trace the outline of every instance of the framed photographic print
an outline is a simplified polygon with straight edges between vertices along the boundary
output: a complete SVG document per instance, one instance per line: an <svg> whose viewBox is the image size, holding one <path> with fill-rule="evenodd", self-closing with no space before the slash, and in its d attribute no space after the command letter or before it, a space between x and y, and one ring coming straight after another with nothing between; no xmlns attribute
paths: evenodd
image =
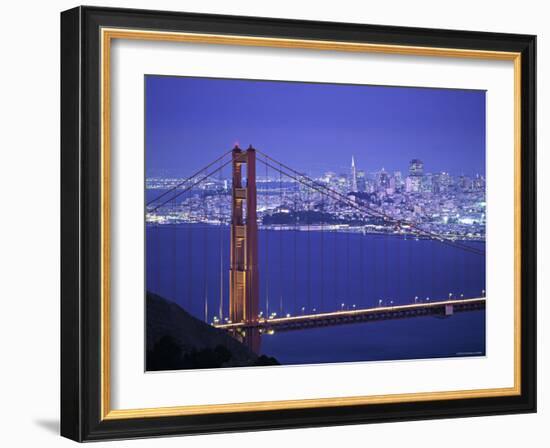
<svg viewBox="0 0 550 448"><path fill-rule="evenodd" d="M61 434L77 441L529 412L536 411L536 315L535 36L88 7L80 7L61 13L62 323Z"/></svg>

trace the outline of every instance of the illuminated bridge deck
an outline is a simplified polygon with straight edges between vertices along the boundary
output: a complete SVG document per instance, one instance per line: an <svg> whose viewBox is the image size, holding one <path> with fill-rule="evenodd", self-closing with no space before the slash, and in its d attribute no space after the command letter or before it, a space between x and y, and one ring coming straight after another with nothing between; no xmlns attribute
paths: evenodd
<svg viewBox="0 0 550 448"><path fill-rule="evenodd" d="M447 317L459 312L473 311L484 309L486 304L486 298L469 298L471 299L449 300L418 303L414 304L390 306L381 306L373 308L359 309L285 317L261 318L255 322L224 323L212 324L217 328L223 329L233 332L240 332L247 329L255 328L263 332L286 331L353 323L400 319L424 316Z"/></svg>

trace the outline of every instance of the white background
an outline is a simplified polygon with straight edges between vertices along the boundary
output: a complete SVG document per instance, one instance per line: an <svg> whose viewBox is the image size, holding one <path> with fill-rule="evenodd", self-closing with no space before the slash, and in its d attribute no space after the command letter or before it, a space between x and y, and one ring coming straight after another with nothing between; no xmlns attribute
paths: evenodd
<svg viewBox="0 0 550 448"><path fill-rule="evenodd" d="M0 313L0 337L2 362L0 372L2 443L7 446L69 446L71 442L58 438L59 388L59 16L59 11L77 5L69 1L33 2L3 4L1 91L0 108L2 131L0 190L3 194L0 237L3 306ZM105 6L117 6L325 20L538 34L538 65L539 229L548 225L549 206L543 207L550 180L541 175L550 169L550 162L544 151L546 134L544 124L550 121L548 90L545 85L549 57L545 38L550 32L544 2L466 1L449 3L434 1L353 2L285 1L270 2L189 0L185 1L88 2ZM315 429L119 442L116 446L180 446L200 447L223 443L229 446L261 445L266 446L313 444L320 446L334 446L342 443L393 446L452 447L481 446L483 442L502 447L527 445L537 447L548 446L550 415L547 404L550 398L544 377L547 367L547 357L542 357L542 348L550 343L549 332L542 328L541 322L550 318L543 302L548 284L542 277L550 276L544 252L550 251L550 239L539 233L539 413L535 415L490 417Z"/></svg>
<svg viewBox="0 0 550 448"><path fill-rule="evenodd" d="M514 194L512 178L514 174L514 92L513 61L499 61L314 51L308 50L201 45L178 43L114 40L111 51L112 131L112 249L111 253L112 407L118 409L301 399L513 387L514 286L513 282ZM487 239L487 293L488 307L486 357L290 366L255 369L226 369L143 373L144 359L144 263L143 191L144 129L144 75L154 74L285 80L464 88L487 90L487 200L488 204ZM296 60L307 61L296 66Z"/></svg>

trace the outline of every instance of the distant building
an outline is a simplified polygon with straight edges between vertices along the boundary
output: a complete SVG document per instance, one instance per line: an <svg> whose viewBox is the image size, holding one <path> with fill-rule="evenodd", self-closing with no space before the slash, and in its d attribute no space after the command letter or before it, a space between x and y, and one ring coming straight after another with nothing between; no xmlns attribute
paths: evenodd
<svg viewBox="0 0 550 448"><path fill-rule="evenodd" d="M418 176L407 176L405 184L405 188L406 192L412 193L416 193L420 191L422 182L422 177Z"/></svg>
<svg viewBox="0 0 550 448"><path fill-rule="evenodd" d="M423 176L423 171L424 165L422 161L418 159L413 159L410 161L409 168L409 176L414 177L419 177Z"/></svg>
<svg viewBox="0 0 550 448"><path fill-rule="evenodd" d="M473 182L471 178L463 175L461 175L459 179L459 183L460 189L464 191L468 191L473 189Z"/></svg>
<svg viewBox="0 0 550 448"><path fill-rule="evenodd" d="M324 174L322 180L326 183L328 184L333 183L337 176L336 173L332 172L333 171L329 171Z"/></svg>
<svg viewBox="0 0 550 448"><path fill-rule="evenodd" d="M476 190L483 190L485 187L485 179L484 177L477 174L474 180L473 181L473 188Z"/></svg>
<svg viewBox="0 0 550 448"><path fill-rule="evenodd" d="M365 192L366 190L366 175L364 170L358 170L357 173L357 187L359 192Z"/></svg>
<svg viewBox="0 0 550 448"><path fill-rule="evenodd" d="M403 184L402 175L401 171L395 171L394 173L395 187L396 189L400 189Z"/></svg>
<svg viewBox="0 0 550 448"><path fill-rule="evenodd" d="M432 192L436 194L437 194L441 192L441 185L440 178L440 174L434 174L432 177Z"/></svg>
<svg viewBox="0 0 550 448"><path fill-rule="evenodd" d="M378 179L379 189L384 191L388 188L390 187L390 178L388 173L387 173L383 167L379 174Z"/></svg>
<svg viewBox="0 0 550 448"><path fill-rule="evenodd" d="M422 192L431 193L433 192L433 187L434 183L433 180L434 176L430 173L428 173L422 178L421 187Z"/></svg>
<svg viewBox="0 0 550 448"><path fill-rule="evenodd" d="M439 186L440 192L445 192L449 190L452 186L452 179L449 173L445 172L441 172L439 175Z"/></svg>
<svg viewBox="0 0 550 448"><path fill-rule="evenodd" d="M352 192L357 192L358 190L357 177L357 172L355 164L354 156L352 154L351 167L351 183L350 188Z"/></svg>

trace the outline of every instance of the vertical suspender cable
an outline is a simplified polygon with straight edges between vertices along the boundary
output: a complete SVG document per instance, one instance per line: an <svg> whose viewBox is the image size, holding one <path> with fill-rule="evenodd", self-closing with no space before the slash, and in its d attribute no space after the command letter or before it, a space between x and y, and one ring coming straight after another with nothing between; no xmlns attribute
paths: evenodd
<svg viewBox="0 0 550 448"><path fill-rule="evenodd" d="M338 232L336 229L333 233L334 251L334 299L337 310L338 308L339 299L338 294L338 271L339 267L338 258Z"/></svg>
<svg viewBox="0 0 550 448"><path fill-rule="evenodd" d="M351 281L350 274L350 231L349 226L346 232L346 301L349 308L350 303L351 305L350 288Z"/></svg>
<svg viewBox="0 0 550 448"><path fill-rule="evenodd" d="M282 220L279 228L279 313L282 318L283 312L283 240L282 242L283 234L283 226ZM279 207L281 218L282 219L283 202L282 183L282 174L281 167L279 167Z"/></svg>
<svg viewBox="0 0 550 448"><path fill-rule="evenodd" d="M385 218L384 229L384 290L385 300L389 300L388 291L388 278L389 274L388 257L388 232L386 219Z"/></svg>
<svg viewBox="0 0 550 448"><path fill-rule="evenodd" d="M427 240L430 245L431 265L430 279L431 283L430 293L430 297L434 297L434 299L438 299L437 294L435 290L435 265L436 267L435 260L435 240L431 237L430 236Z"/></svg>
<svg viewBox="0 0 550 448"><path fill-rule="evenodd" d="M294 181L294 205L293 203L294 211L293 209L294 217L294 221L293 248L294 269L293 270L293 280L294 284L293 291L293 313L296 314L297 312L297 243L298 221L298 211L297 206L298 202L299 186L297 182L298 181Z"/></svg>
<svg viewBox="0 0 550 448"><path fill-rule="evenodd" d="M372 249L372 275L373 273L372 280L372 289L374 293L373 295L374 299L374 303L378 303L381 297L378 290L379 285L378 276L378 259L377 255L378 245L378 234L374 233L371 237Z"/></svg>
<svg viewBox="0 0 550 448"><path fill-rule="evenodd" d="M310 192L308 187L307 192L307 252L307 309L310 313L311 303L311 248L310 215Z"/></svg>
<svg viewBox="0 0 550 448"><path fill-rule="evenodd" d="M265 292L266 296L265 300L266 318L270 317L269 316L269 230L266 226L265 233L265 270L264 274L265 278ZM266 190L266 203L269 204L269 185L268 166L266 162L265 167L265 176L267 189Z"/></svg>
<svg viewBox="0 0 550 448"><path fill-rule="evenodd" d="M219 230L218 234L219 240L219 304L218 317L221 323L223 321L223 254L223 230L222 207L222 196L224 192L223 181L223 168L221 168L219 173L218 198L218 222ZM220 164L221 167L221 161Z"/></svg>
<svg viewBox="0 0 550 448"><path fill-rule="evenodd" d="M208 323L208 255L208 228L207 224L208 220L208 197L206 189L206 186L204 186L203 191L203 209L204 213L203 218L203 267L204 293L203 292L204 299L204 321Z"/></svg>
<svg viewBox="0 0 550 448"><path fill-rule="evenodd" d="M162 238L162 234L161 230L162 226L158 221L153 224L154 236L152 236L155 245L156 259L156 263L154 267L154 275L156 279L156 290L157 294L161 294L161 277L162 255L162 248L161 244Z"/></svg>
<svg viewBox="0 0 550 448"><path fill-rule="evenodd" d="M360 287L360 296L359 300L360 306L364 306L366 309L367 305L365 302L364 287L364 274L365 276L364 267L364 235L362 230L359 236L359 245L360 255L359 253L360 261L359 265Z"/></svg>
<svg viewBox="0 0 550 448"><path fill-rule="evenodd" d="M321 194L321 233L320 237L321 241L320 248L320 298L321 298L320 303L320 311L322 312L324 309L324 229L325 207L325 198L323 194Z"/></svg>
<svg viewBox="0 0 550 448"><path fill-rule="evenodd" d="M177 254L177 228L175 220L176 218L176 201L177 200L173 199L170 207L171 211L171 232L172 242L171 253L172 257L171 270L171 274L172 290L171 292L173 301L177 302Z"/></svg>
<svg viewBox="0 0 550 448"><path fill-rule="evenodd" d="M192 305L193 301L192 298L193 290L192 286L193 272L193 250L192 243L193 239L192 230L192 220L190 212L189 217L187 228L187 247L188 251L187 262L187 280L188 298L187 311L192 314Z"/></svg>
<svg viewBox="0 0 550 448"><path fill-rule="evenodd" d="M396 269L395 270L395 280L394 292L396 301L402 301L402 263L401 251L402 247L401 234L401 229L399 223L394 230L393 239L393 243L395 246L395 254L394 256ZM396 302L399 303L403 302Z"/></svg>

